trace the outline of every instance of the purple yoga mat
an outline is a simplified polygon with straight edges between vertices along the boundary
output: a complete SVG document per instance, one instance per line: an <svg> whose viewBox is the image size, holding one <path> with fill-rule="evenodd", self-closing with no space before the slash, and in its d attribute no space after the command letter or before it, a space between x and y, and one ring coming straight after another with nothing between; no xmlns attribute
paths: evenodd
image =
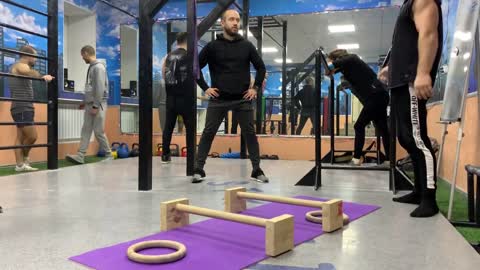
<svg viewBox="0 0 480 270"><path fill-rule="evenodd" d="M242 269L267 258L265 251L265 228L216 219L210 219L181 228L156 234L139 239L104 248L98 249L70 258L71 260L97 270L133 270L150 269L189 270L198 269L219 270ZM156 265L149 265L136 263L129 260L126 255L126 251L131 244L147 240L171 240L183 243L187 248L187 256L181 260L173 263ZM265 218L272 218L284 214L294 215L295 221L294 241L297 245L317 237L323 233L321 225L312 223L305 220L305 214L313 208L276 203L270 203L246 210L243 214ZM377 206L343 202L343 212L350 216L350 222L381 208ZM173 251L168 249L149 249L140 253L145 254L165 254ZM316 200L323 199L303 196L298 196L297 198Z"/></svg>

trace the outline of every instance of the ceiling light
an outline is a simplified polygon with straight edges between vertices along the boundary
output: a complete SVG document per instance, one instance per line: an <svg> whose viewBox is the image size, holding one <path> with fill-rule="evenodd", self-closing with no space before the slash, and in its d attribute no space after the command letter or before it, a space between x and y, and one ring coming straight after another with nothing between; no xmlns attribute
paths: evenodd
<svg viewBox="0 0 480 270"><path fill-rule="evenodd" d="M279 58L273 60L277 63L282 63L283 61L283 59ZM293 63L292 59L288 59L287 57L286 62L287 63Z"/></svg>
<svg viewBox="0 0 480 270"><path fill-rule="evenodd" d="M472 39L472 33L470 32L456 31L454 35L454 37L461 40L462 41L468 41Z"/></svg>
<svg viewBox="0 0 480 270"><path fill-rule="evenodd" d="M351 32L355 32L356 30L355 25L351 24L347 25L329 25L328 28L329 32L332 33L340 33Z"/></svg>
<svg viewBox="0 0 480 270"><path fill-rule="evenodd" d="M467 52L467 54L466 52L463 56L464 60L466 60L470 58L471 54Z"/></svg>
<svg viewBox="0 0 480 270"><path fill-rule="evenodd" d="M355 44L338 44L337 47L339 49L343 49L347 50L352 49L358 49L360 48L358 43L353 43Z"/></svg>
<svg viewBox="0 0 480 270"><path fill-rule="evenodd" d="M278 52L278 49L275 47L263 47L262 50L263 53L274 53Z"/></svg>
<svg viewBox="0 0 480 270"><path fill-rule="evenodd" d="M240 30L238 31L239 35L243 36L243 30ZM248 37L253 37L253 35L249 30L248 35Z"/></svg>

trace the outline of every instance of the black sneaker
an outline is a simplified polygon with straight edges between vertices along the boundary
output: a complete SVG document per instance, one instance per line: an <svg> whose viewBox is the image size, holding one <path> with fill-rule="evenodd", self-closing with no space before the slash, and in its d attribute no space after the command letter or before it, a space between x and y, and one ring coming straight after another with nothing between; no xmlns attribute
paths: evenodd
<svg viewBox="0 0 480 270"><path fill-rule="evenodd" d="M165 154L167 155L162 155L161 160L162 158L162 164L167 164L171 162L171 155L169 154Z"/></svg>
<svg viewBox="0 0 480 270"><path fill-rule="evenodd" d="M206 176L205 170L197 168L194 170L194 175L191 182L194 183L199 183L203 182L203 181Z"/></svg>
<svg viewBox="0 0 480 270"><path fill-rule="evenodd" d="M269 180L265 175L263 171L259 168L252 171L251 178L256 181L263 183L268 183L269 181Z"/></svg>

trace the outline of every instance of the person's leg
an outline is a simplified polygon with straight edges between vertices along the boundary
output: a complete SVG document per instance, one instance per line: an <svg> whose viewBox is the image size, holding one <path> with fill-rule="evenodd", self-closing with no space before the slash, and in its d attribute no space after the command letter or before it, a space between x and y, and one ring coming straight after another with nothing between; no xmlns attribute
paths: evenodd
<svg viewBox="0 0 480 270"><path fill-rule="evenodd" d="M405 203L421 204L418 208L410 214L413 217L429 217L438 213L438 207L435 200L436 184L436 171L435 173L436 160L427 135L426 122L427 113L426 112L426 101L419 101L415 94L413 89L406 86L400 88L392 89L392 102L395 102L398 131L398 136L400 144L406 149L412 159L415 177L415 187L413 192L400 198L395 198L394 201Z"/></svg>
<svg viewBox="0 0 480 270"><path fill-rule="evenodd" d="M104 103L102 105L102 109L99 110L98 114L94 117L93 122L93 130L96 138L99 144L99 148L107 153L107 157L111 155L111 150L109 142L107 137L105 133L105 124L107 109L107 105L108 104Z"/></svg>
<svg viewBox="0 0 480 270"><path fill-rule="evenodd" d="M22 145L23 143L23 131L24 125L19 123L23 122L23 113L12 113L11 115L12 119L16 124L17 122L17 133L15 141L15 145ZM24 164L23 149L14 149L15 159L16 159L17 169L22 168Z"/></svg>
<svg viewBox="0 0 480 270"><path fill-rule="evenodd" d="M263 172L260 167L260 152L258 140L255 132L254 123L253 110L252 103L245 101L234 107L236 113L239 124L246 141L247 148L252 165L252 169L253 168L251 177L259 181L264 183L268 182L268 179Z"/></svg>
<svg viewBox="0 0 480 270"><path fill-rule="evenodd" d="M26 124L22 130L23 132L23 139L22 144L25 145L30 145L34 144L37 140L38 136L36 128L33 124ZM33 123L34 121L34 111L28 111L23 113L23 121ZM29 166L30 166L29 155L31 148L24 148L23 151L23 155L24 163Z"/></svg>
<svg viewBox="0 0 480 270"><path fill-rule="evenodd" d="M373 118L373 117L370 112L370 106L368 103L361 111L354 126L355 133L354 146L354 153L353 158L355 159L359 159L362 157L364 144L365 142L365 130L366 126L370 123Z"/></svg>
<svg viewBox="0 0 480 270"><path fill-rule="evenodd" d="M301 135L303 129L309 117L309 115L307 115L301 114L299 124L296 131L296 135Z"/></svg>
<svg viewBox="0 0 480 270"><path fill-rule="evenodd" d="M223 101L211 101L207 110L206 121L204 129L199 143L196 164L196 169L203 171L204 166L213 141L220 125L223 119L228 108L222 105Z"/></svg>
<svg viewBox="0 0 480 270"><path fill-rule="evenodd" d="M162 141L162 160L163 162L167 162L169 161L170 151L170 147L172 136L177 120L177 112L174 107L175 106L167 106L165 124L165 126L163 130Z"/></svg>
<svg viewBox="0 0 480 270"><path fill-rule="evenodd" d="M18 168L23 167L24 163L23 149L16 149L14 150L17 167ZM23 127L17 127L17 134L15 142L15 145L22 145L23 143Z"/></svg>
<svg viewBox="0 0 480 270"><path fill-rule="evenodd" d="M78 151L76 155L67 155L66 157L69 161L81 164L85 163L84 162L84 158L88 148L93 130L94 122L94 116L90 114L91 106L92 105L86 105L85 108L84 116L84 120L81 132L80 145Z"/></svg>
<svg viewBox="0 0 480 270"><path fill-rule="evenodd" d="M158 108L159 117L160 127L162 131L162 133L165 127L166 117L166 103L160 103L159 107Z"/></svg>
<svg viewBox="0 0 480 270"><path fill-rule="evenodd" d="M23 134L23 139L22 144L25 145L32 145L36 142L38 137L36 127L32 125L28 126L24 126L26 127L22 128ZM28 166L30 166L29 155L30 152L32 148L30 147L28 148L23 148L23 159L24 163Z"/></svg>
<svg viewBox="0 0 480 270"><path fill-rule="evenodd" d="M376 117L374 120L375 127L376 127L379 133L382 138L383 145L385 151L386 159L389 160L390 146L390 132L388 126L387 108L389 99L388 94L385 94L385 96L379 98L377 102L378 106L378 109L376 115L375 113Z"/></svg>
<svg viewBox="0 0 480 270"><path fill-rule="evenodd" d="M239 125L238 117L237 113L234 111L232 111L232 117L231 126L231 130L230 134L237 134L238 132L238 123Z"/></svg>

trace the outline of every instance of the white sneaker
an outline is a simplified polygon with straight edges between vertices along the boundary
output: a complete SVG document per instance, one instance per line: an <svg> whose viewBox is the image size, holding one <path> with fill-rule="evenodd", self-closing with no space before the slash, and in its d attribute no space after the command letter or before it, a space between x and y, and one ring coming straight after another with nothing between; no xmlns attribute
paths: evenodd
<svg viewBox="0 0 480 270"><path fill-rule="evenodd" d="M25 157L24 160L24 164L28 166L32 165L31 164L29 157Z"/></svg>
<svg viewBox="0 0 480 270"><path fill-rule="evenodd" d="M351 165L359 166L362 165L363 161L363 158L358 159L354 158L352 158L351 163Z"/></svg>
<svg viewBox="0 0 480 270"><path fill-rule="evenodd" d="M24 164L20 166L17 165L15 168L15 171L18 172L27 172L38 171L38 169L25 164Z"/></svg>

